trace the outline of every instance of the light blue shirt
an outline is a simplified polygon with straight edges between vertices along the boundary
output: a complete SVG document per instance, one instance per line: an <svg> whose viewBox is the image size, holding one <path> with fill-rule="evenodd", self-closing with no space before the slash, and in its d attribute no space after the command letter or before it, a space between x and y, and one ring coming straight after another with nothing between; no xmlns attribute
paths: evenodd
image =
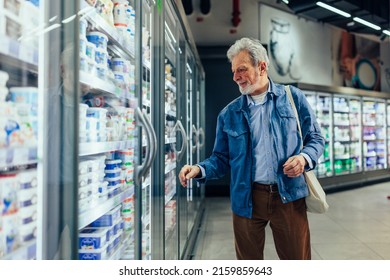
<svg viewBox="0 0 390 280"><path fill-rule="evenodd" d="M269 93L269 88L263 100L258 103L255 103L252 97L248 94L247 97L248 107L250 111L250 125L252 137L251 137L253 152L253 163L252 170L254 182L265 184L275 184L277 181L277 175L276 171L277 165L272 146L273 146L272 136L270 132L270 113L273 109L272 94Z"/></svg>

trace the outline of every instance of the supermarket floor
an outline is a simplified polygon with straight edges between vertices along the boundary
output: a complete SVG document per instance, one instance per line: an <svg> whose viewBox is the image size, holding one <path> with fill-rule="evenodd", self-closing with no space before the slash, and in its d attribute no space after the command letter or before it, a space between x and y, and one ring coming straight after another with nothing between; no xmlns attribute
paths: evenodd
<svg viewBox="0 0 390 280"><path fill-rule="evenodd" d="M390 202L387 198L390 194L390 181L361 188L328 194L328 201L331 209L324 215L313 214L309 213L309 221L311 230L312 252L312 259L319 260L390 260ZM193 254L193 259L200 260L235 260L233 237L231 212L228 197L207 197L205 213ZM265 260L278 260L274 246L271 232L268 225L267 230L265 249Z"/></svg>

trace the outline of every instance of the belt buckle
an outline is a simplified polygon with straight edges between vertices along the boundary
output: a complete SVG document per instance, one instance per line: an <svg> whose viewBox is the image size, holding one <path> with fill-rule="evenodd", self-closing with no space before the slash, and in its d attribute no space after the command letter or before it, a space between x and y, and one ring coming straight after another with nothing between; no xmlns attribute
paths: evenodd
<svg viewBox="0 0 390 280"><path fill-rule="evenodd" d="M271 184L270 186L269 184L269 189L270 193L277 193L278 191L277 185L275 184Z"/></svg>

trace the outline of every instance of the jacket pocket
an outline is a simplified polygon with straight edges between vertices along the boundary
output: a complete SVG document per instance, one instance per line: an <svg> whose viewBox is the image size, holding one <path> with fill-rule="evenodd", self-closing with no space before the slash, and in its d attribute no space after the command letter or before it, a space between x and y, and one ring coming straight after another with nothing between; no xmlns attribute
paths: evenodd
<svg viewBox="0 0 390 280"><path fill-rule="evenodd" d="M278 134L279 143L279 147L283 147L284 153L281 157L282 161L283 162L291 156L299 153L300 149L301 138L299 133L298 124L294 113L292 109L290 104L286 104L291 107L282 108L278 108L278 113L280 118L279 125L280 123Z"/></svg>
<svg viewBox="0 0 390 280"><path fill-rule="evenodd" d="M231 160L233 159L237 159L238 157L245 156L245 155L250 147L249 146L249 131L245 128L242 128L238 129L224 129L224 132L228 135L229 155Z"/></svg>

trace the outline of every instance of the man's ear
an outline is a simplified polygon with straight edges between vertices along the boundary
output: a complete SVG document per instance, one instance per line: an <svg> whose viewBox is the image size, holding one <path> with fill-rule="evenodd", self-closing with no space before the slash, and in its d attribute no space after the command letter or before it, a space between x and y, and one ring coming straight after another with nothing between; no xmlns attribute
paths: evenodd
<svg viewBox="0 0 390 280"><path fill-rule="evenodd" d="M261 75L265 73L264 72L266 71L266 63L264 61L260 61L258 64L258 68L260 72Z"/></svg>

